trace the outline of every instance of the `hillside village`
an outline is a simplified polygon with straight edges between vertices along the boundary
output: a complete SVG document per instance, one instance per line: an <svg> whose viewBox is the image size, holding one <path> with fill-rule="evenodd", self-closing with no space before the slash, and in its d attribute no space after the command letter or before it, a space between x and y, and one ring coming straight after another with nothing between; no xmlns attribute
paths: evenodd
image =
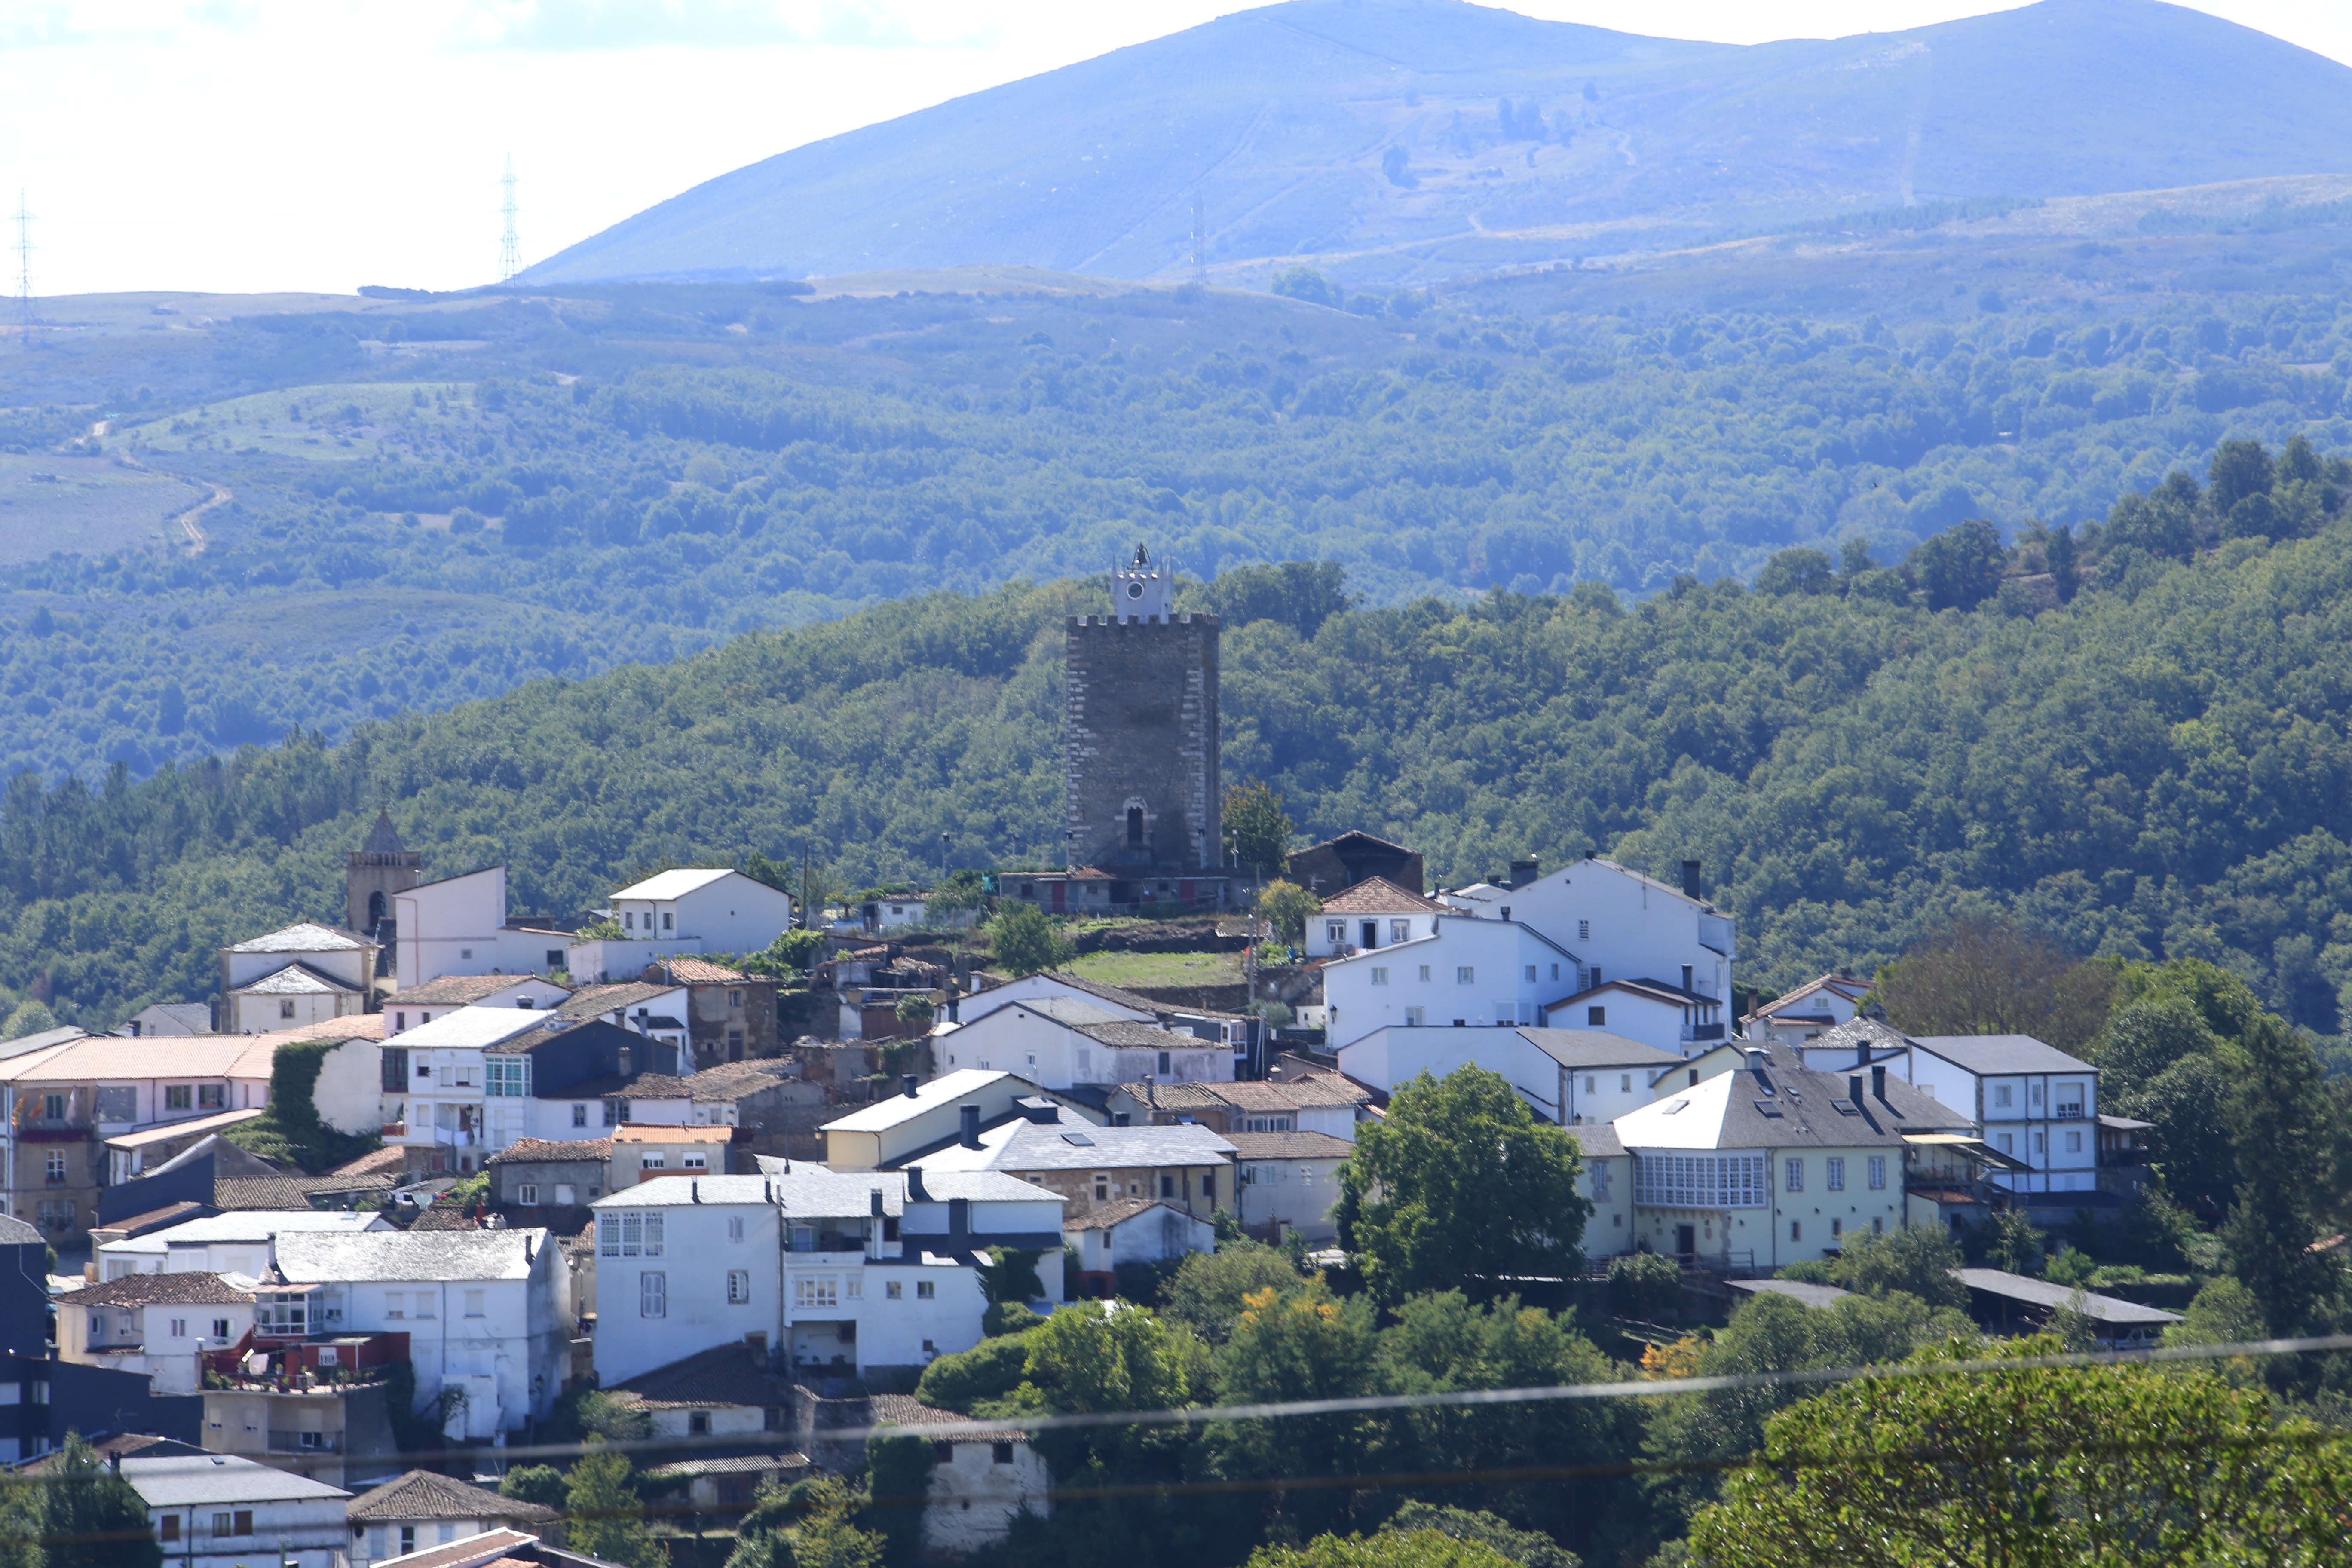
<svg viewBox="0 0 2352 1568"><path fill-rule="evenodd" d="M305 1568L562 1560L553 1511L474 1485L499 1447L558 1431L583 1395L636 1419L655 1451L638 1458L697 1529L742 1517L770 1488L866 1464L834 1431L960 1421L918 1397L929 1372L1068 1303L1147 1294L1186 1258L1255 1240L1344 1281L1343 1174L1360 1137L1413 1082L1484 1070L1577 1146L1582 1271L1528 1287L1604 1303L1613 1259L1671 1259L1682 1284L1651 1311L1703 1320L1762 1291L1819 1303L1843 1292L1781 1273L1913 1226L1964 1235L2011 1215L2058 1226L2127 1206L2147 1179L2145 1124L2103 1112L2098 1068L2027 1036L1907 1037L1871 1011L1866 983L1836 973L1742 1011L1737 917L1709 902L1697 860L1669 881L1596 856L1549 868L1529 859L1465 888L1426 888L1419 854L1360 831L1286 853L1275 879L1241 862L1221 812L1216 617L1172 612L1173 568L1140 549L1113 574L1110 611L1068 623L1067 864L811 910L785 888L730 868L662 869L572 920L511 911L502 867L444 874L404 847L388 811L348 857L345 921L290 925L224 948L216 998L151 1006L103 1037L62 1028L0 1047L5 1242L32 1265L0 1288L13 1357L47 1365L46 1401L16 1406L0 1459L36 1466L70 1433L101 1436L171 1551L222 1568L266 1535ZM1241 994L1129 988L981 949L974 926L992 901L992 933L1085 915L1159 942L1249 949ZM920 1541L946 1555L1000 1544L1021 1514L1050 1514L1052 1475L1023 1428L963 1429L938 1440ZM1983 1267L1962 1270L1968 1300L1988 1328L2076 1313L2105 1345L2145 1345L2178 1313ZM1630 1354L1657 1331L1618 1311Z"/></svg>

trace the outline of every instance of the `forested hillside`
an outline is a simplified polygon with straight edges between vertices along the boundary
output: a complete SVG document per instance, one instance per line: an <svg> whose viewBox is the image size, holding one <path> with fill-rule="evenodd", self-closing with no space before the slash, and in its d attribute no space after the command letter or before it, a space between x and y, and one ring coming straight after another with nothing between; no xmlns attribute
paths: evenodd
<svg viewBox="0 0 2352 1568"><path fill-rule="evenodd" d="M8 491L0 526L29 561L0 573L0 767L95 779L118 761L135 777L304 727L339 740L361 723L709 648L737 632L822 620L888 597L1091 573L1141 538L1202 575L1282 557L1336 559L1368 604L1562 593L1579 580L1654 594L1681 574L1748 576L1780 548L1864 538L1886 560L1962 518L2082 524L2179 464L2200 475L2221 439L2307 435L2324 454L2351 451L2352 321L2320 254L2347 215L2294 208L2306 226L2061 244L2048 237L1891 240L1866 258L1772 249L1668 275L1543 275L1441 294L1339 295L1311 277L1287 285L1339 302L1050 279L976 284L981 292L817 298L743 286L612 288L561 297L155 303L207 325L162 329L142 302L93 300L37 351L0 360L17 412L0 417L0 442L30 455L93 448L231 493L148 548L75 554L31 483ZM1710 303L1767 284L1774 303Z"/></svg>
<svg viewBox="0 0 2352 1568"><path fill-rule="evenodd" d="M2186 474L2083 536L2049 532L2004 552L1988 527L1952 529L1895 567L1799 552L1773 563L1761 591L1687 578L1630 609L1605 587L1328 613L1263 569L1187 589L1189 602L1223 611L1228 775L1272 781L1307 834L1364 826L1423 849L1438 880L1467 880L1530 852L1550 863L1596 847L1643 866L1702 859L1712 895L1743 918L1742 980L1781 985L1833 964L1866 969L1960 911L2006 912L2078 948L2224 963L2300 1023L2333 1035L2352 991L2352 523L2344 514L2346 473L2298 447L2283 456L2232 448L2210 489ZM1101 603L1098 582L912 598L794 632L750 634L684 662L529 687L440 714L371 723L337 747L312 737L95 788L17 778L0 808L0 983L96 1023L153 998L207 994L216 942L341 906L341 863L382 801L436 876L507 861L519 909L576 910L649 863L809 853L853 880L926 874L945 832L954 866L1017 864L1057 842L1061 619ZM2261 516L2279 538L2232 536Z"/></svg>

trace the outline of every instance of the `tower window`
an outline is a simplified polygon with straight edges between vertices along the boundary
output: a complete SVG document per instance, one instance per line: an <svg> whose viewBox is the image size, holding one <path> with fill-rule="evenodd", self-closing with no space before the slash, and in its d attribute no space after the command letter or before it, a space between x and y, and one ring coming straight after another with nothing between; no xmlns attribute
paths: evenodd
<svg viewBox="0 0 2352 1568"><path fill-rule="evenodd" d="M1140 806L1129 806L1126 815L1126 842L1129 847L1140 847L1144 842L1144 812Z"/></svg>

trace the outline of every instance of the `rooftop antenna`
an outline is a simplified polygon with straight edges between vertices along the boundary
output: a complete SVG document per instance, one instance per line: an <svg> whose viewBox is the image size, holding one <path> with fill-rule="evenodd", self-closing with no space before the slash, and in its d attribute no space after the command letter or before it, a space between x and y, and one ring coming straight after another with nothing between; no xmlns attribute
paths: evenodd
<svg viewBox="0 0 2352 1568"><path fill-rule="evenodd" d="M518 211L515 196L516 179L510 153L507 158L501 183L504 194L501 210L503 226L497 280L502 284L511 280L521 269L516 218Z"/></svg>
<svg viewBox="0 0 2352 1568"><path fill-rule="evenodd" d="M23 344L29 349L37 320L29 272L31 219L24 190L20 187L19 206L15 219L16 227L16 249L19 269L16 304L16 321Z"/></svg>
<svg viewBox="0 0 2352 1568"><path fill-rule="evenodd" d="M1203 198L1201 189L1197 185L1193 194L1192 234L1193 275L1196 282L1205 282L1205 228Z"/></svg>

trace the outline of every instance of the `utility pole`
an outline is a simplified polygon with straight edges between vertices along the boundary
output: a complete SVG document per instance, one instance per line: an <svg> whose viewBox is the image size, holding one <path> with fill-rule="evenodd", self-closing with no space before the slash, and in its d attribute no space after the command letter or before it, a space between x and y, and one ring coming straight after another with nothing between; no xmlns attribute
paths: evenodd
<svg viewBox="0 0 2352 1568"><path fill-rule="evenodd" d="M507 158L502 181L504 194L502 206L503 228L497 281L502 284L511 280L521 269L517 226L516 179L510 153Z"/></svg>
<svg viewBox="0 0 2352 1568"><path fill-rule="evenodd" d="M23 345L29 349L37 320L29 270L31 217L24 191L21 187L18 210L16 216L17 260L19 264L16 305L16 322Z"/></svg>

